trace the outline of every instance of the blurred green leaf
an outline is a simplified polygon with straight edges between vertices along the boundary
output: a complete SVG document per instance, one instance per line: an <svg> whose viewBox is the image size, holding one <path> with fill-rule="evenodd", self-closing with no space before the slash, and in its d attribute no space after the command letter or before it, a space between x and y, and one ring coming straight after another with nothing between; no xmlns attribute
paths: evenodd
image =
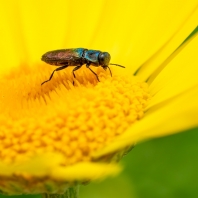
<svg viewBox="0 0 198 198"><path fill-rule="evenodd" d="M125 157L124 161L125 165L125 169L124 173L130 176L131 180L139 198L151 197L166 198L173 198L177 197L181 198L192 197L197 197L198 193L198 149L198 128L186 132L162 138L151 140L138 145Z"/></svg>
<svg viewBox="0 0 198 198"><path fill-rule="evenodd" d="M137 197L134 192L133 185L129 178L123 174L120 175L114 178L109 178L101 182L96 183L96 182L89 184L86 186L81 186L80 191L80 198L137 198Z"/></svg>

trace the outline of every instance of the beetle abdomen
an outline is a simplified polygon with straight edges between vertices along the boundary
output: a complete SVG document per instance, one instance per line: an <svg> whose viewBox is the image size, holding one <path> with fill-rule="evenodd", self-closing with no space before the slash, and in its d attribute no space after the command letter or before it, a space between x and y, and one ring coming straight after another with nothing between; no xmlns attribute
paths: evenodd
<svg viewBox="0 0 198 198"><path fill-rule="evenodd" d="M66 65L73 66L81 64L82 60L82 56L84 52L87 49L81 48L74 48L70 49L65 49L50 51L46 53L42 56L41 60L49 64L54 65L60 66L62 65Z"/></svg>

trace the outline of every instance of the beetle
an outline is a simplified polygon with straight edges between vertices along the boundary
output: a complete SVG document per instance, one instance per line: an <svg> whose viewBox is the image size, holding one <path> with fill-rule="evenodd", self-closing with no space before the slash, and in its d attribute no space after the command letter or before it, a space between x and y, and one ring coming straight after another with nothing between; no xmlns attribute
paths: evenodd
<svg viewBox="0 0 198 198"><path fill-rule="evenodd" d="M49 79L43 82L41 85L51 80L55 72L66 68L69 66L75 66L72 72L75 79L76 77L74 72L82 67L82 65L86 64L86 66L96 77L98 81L100 81L97 74L90 68L90 65L97 67L101 66L104 70L109 69L109 70L112 77L112 73L108 65L114 65L125 68L124 66L116 64L111 64L109 63L111 58L110 54L107 52L102 52L98 50L90 50L83 48L72 48L70 49L63 49L46 52L42 57L41 60L51 65L59 66L61 67L59 67L53 71Z"/></svg>

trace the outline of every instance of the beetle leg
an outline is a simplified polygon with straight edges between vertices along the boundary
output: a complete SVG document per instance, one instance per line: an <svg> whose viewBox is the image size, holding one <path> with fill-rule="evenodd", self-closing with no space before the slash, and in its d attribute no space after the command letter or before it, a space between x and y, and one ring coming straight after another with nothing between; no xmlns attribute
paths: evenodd
<svg viewBox="0 0 198 198"><path fill-rule="evenodd" d="M99 82L100 82L100 81L97 74L89 67L90 65L91 64L87 64L86 66L96 77Z"/></svg>
<svg viewBox="0 0 198 198"><path fill-rule="evenodd" d="M81 68L82 66L81 64L80 66L76 66L73 70L72 72L74 77L75 79L76 77L74 71L75 71ZM74 82L73 80L73 84L74 86Z"/></svg>
<svg viewBox="0 0 198 198"><path fill-rule="evenodd" d="M111 76L112 78L112 73L110 67L108 66L103 67L104 71L105 70L108 68Z"/></svg>
<svg viewBox="0 0 198 198"><path fill-rule="evenodd" d="M40 85L42 85L47 82L51 80L56 70L57 71L67 68L65 67L68 67L68 65L63 65L65 66L62 66L58 68L53 71L50 77L47 81L45 81Z"/></svg>
<svg viewBox="0 0 198 198"><path fill-rule="evenodd" d="M76 77L74 71L75 71L81 68L82 65L78 66L76 66L73 70L72 72L74 77L75 79Z"/></svg>

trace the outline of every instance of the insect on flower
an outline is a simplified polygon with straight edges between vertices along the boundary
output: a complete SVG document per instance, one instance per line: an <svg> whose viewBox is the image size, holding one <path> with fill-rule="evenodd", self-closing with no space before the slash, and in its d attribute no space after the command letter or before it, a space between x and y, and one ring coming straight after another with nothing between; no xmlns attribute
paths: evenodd
<svg viewBox="0 0 198 198"><path fill-rule="evenodd" d="M58 71L66 68L69 66L75 66L72 72L75 79L76 77L74 72L82 67L82 65L86 64L86 66L96 77L98 81L100 81L97 74L90 68L90 65L97 67L101 66L104 70L109 69L111 75L112 77L112 73L108 65L114 65L125 68L124 66L116 64L112 64L110 62L109 64L111 56L108 52L102 52L98 50L90 50L83 48L73 48L69 49L63 49L46 52L42 57L41 60L51 65L59 66L61 67L59 67L53 71L49 79L43 82L41 85L51 80L53 76L55 71Z"/></svg>

